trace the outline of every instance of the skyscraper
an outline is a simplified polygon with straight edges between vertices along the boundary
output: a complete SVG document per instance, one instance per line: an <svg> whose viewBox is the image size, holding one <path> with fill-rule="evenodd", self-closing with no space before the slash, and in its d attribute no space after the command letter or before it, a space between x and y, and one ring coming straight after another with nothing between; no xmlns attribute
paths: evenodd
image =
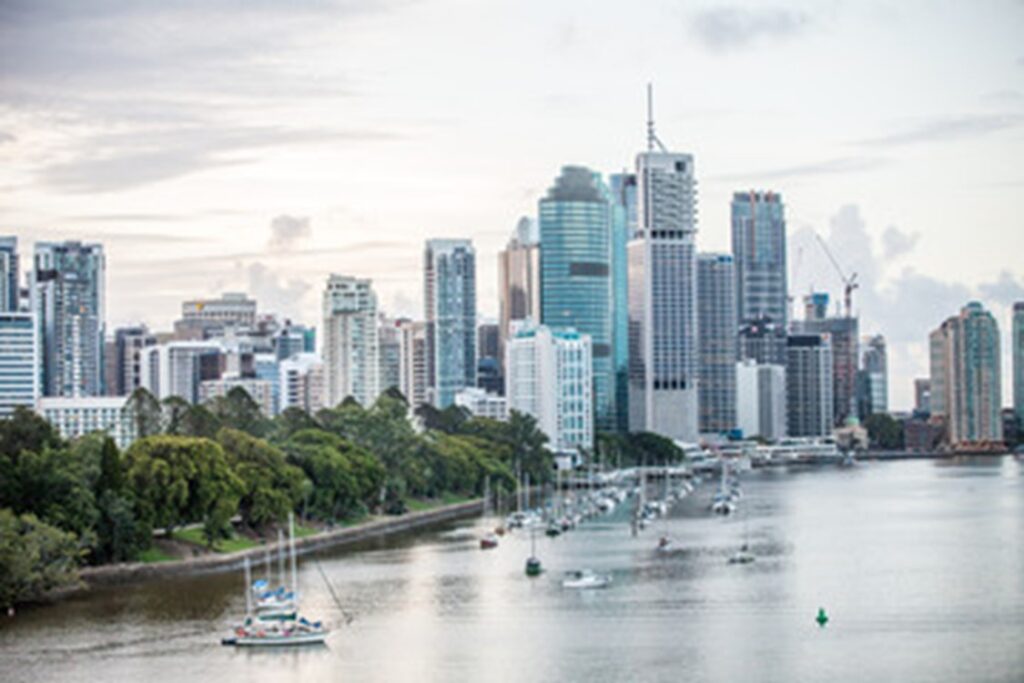
<svg viewBox="0 0 1024 683"><path fill-rule="evenodd" d="M509 336L512 322L530 319L535 323L540 320L540 252L538 228L535 220L527 217L522 217L505 249L498 253L499 340L498 357L499 363L504 364L504 346Z"/></svg>
<svg viewBox="0 0 1024 683"><path fill-rule="evenodd" d="M598 429L611 430L616 428L614 397L615 378L612 355L612 322L611 247L613 212L609 193L597 173L582 167L566 166L539 205L539 216L541 248L541 323L554 330L571 328L591 338L594 386L592 395Z"/></svg>
<svg viewBox="0 0 1024 683"><path fill-rule="evenodd" d="M784 208L780 195L769 191L735 192L731 204L732 226L732 251L735 262L737 307L739 320L746 321L766 317L786 328L788 316L786 238Z"/></svg>
<svg viewBox="0 0 1024 683"><path fill-rule="evenodd" d="M970 302L955 316L949 318L929 336L932 349L932 415L945 417L949 442L954 446L966 446L1000 441L1002 439L1000 353L1000 342L998 326L994 317L977 302ZM940 402L936 400L936 386L941 387L943 394ZM942 412L937 412L937 402Z"/></svg>
<svg viewBox="0 0 1024 683"><path fill-rule="evenodd" d="M927 378L918 378L914 380L914 413L918 415L928 417L931 413L931 381Z"/></svg>
<svg viewBox="0 0 1024 683"><path fill-rule="evenodd" d="M103 396L105 261L102 245L68 241L60 243L37 242L35 246L35 261L31 279L32 307L39 330L42 364L42 388L44 396Z"/></svg>
<svg viewBox="0 0 1024 683"><path fill-rule="evenodd" d="M17 248L17 236L0 236L0 312L17 312L19 305L19 260Z"/></svg>
<svg viewBox="0 0 1024 683"><path fill-rule="evenodd" d="M399 387L411 407L415 408L426 402L427 386L427 357L426 324L421 321L401 320L399 324L400 358L400 382Z"/></svg>
<svg viewBox="0 0 1024 683"><path fill-rule="evenodd" d="M383 392L391 388L400 389L401 381L401 354L400 327L401 321L381 315L378 326L379 390Z"/></svg>
<svg viewBox="0 0 1024 683"><path fill-rule="evenodd" d="M859 322L857 317L826 317L828 298L820 293L814 293L805 298L807 318L793 324L796 333L808 335L829 335L833 367L832 373L833 381L833 425L843 426L849 417L857 415L857 377L859 366Z"/></svg>
<svg viewBox="0 0 1024 683"><path fill-rule="evenodd" d="M424 286L427 350L427 400L437 407L443 409L453 404L455 395L460 389L476 386L476 282L475 251L469 239L433 239L426 242L424 257Z"/></svg>
<svg viewBox="0 0 1024 683"><path fill-rule="evenodd" d="M40 395L39 356L38 332L33 313L10 311L0 313L0 417L6 417L18 406L33 408Z"/></svg>
<svg viewBox="0 0 1024 683"><path fill-rule="evenodd" d="M333 274L327 280L322 305L324 337L322 354L325 368L328 406L335 407L350 396L364 406L372 405L379 393L379 350L377 320L377 299L370 280Z"/></svg>
<svg viewBox="0 0 1024 683"><path fill-rule="evenodd" d="M698 370L696 289L697 277L695 246L696 222L696 184L693 156L653 150L656 139L650 132L649 151L637 155L638 207L637 230L628 246L630 382L629 398L630 430L651 431L671 438L693 442L698 436Z"/></svg>
<svg viewBox="0 0 1024 683"><path fill-rule="evenodd" d="M142 369L142 350L157 343L155 335L151 334L145 325L117 328L114 333L114 370L113 374L114 386L107 386L108 395L121 396L130 395L133 391L141 386Z"/></svg>
<svg viewBox="0 0 1024 683"><path fill-rule="evenodd" d="M1017 416L1018 424L1024 425L1024 301L1014 303L1011 324L1013 379L1013 393L1014 409Z"/></svg>
<svg viewBox="0 0 1024 683"><path fill-rule="evenodd" d="M615 378L615 403L617 427L619 432L629 431L629 352L628 243L637 229L637 179L634 173L610 174L609 183L613 204L611 272L612 278L612 349Z"/></svg>
<svg viewBox="0 0 1024 683"><path fill-rule="evenodd" d="M788 435L802 437L822 437L832 434L833 399L832 350L828 334L804 334L790 336L787 340L786 389L788 426Z"/></svg>
<svg viewBox="0 0 1024 683"><path fill-rule="evenodd" d="M787 417L785 367L780 365L766 364L758 364L752 359L745 359L736 364L736 423L744 438L759 437L770 440L778 440L786 435Z"/></svg>
<svg viewBox="0 0 1024 683"><path fill-rule="evenodd" d="M324 368L322 360L315 353L302 352L279 362L279 408L281 412L292 407L301 409L312 415L324 407Z"/></svg>
<svg viewBox="0 0 1024 683"><path fill-rule="evenodd" d="M864 345L865 349L862 355L861 369L858 373L858 414L862 420L875 413L886 413L888 409L887 360L886 339L881 335L875 335L864 339Z"/></svg>
<svg viewBox="0 0 1024 683"><path fill-rule="evenodd" d="M729 431L736 427L736 390L737 329L734 261L732 255L724 254L703 253L698 255L698 332L700 365L699 380L699 429L701 433L717 433Z"/></svg>

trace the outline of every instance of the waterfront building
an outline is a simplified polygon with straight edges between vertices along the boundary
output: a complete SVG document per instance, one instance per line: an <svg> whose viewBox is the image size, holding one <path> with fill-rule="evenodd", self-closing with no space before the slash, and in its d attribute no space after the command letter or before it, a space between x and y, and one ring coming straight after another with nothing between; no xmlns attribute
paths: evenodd
<svg viewBox="0 0 1024 683"><path fill-rule="evenodd" d="M160 400L175 396L194 404L200 400L199 386L201 382L220 378L224 371L225 353L223 346L216 341L172 341L166 343L145 347L140 352L140 385Z"/></svg>
<svg viewBox="0 0 1024 683"><path fill-rule="evenodd" d="M547 326L523 326L514 332L507 345L506 372L506 394L508 411L515 410L535 417L541 430L548 436L550 449L559 455L575 458L582 451L589 451L594 444L592 355L592 344L589 336L570 329L552 329Z"/></svg>
<svg viewBox="0 0 1024 683"><path fill-rule="evenodd" d="M142 361L142 349L155 345L157 341L156 336L151 333L145 325L116 328L114 333L111 376L113 383L107 385L107 394L115 396L127 396L141 386L141 381L143 368Z"/></svg>
<svg viewBox="0 0 1024 683"><path fill-rule="evenodd" d="M17 406L33 408L41 394L39 367L40 357L38 339L38 330L33 313L28 312L4 311L0 313L0 418L10 415Z"/></svg>
<svg viewBox="0 0 1024 683"><path fill-rule="evenodd" d="M327 384L327 399L329 407L335 407L350 396L364 407L370 406L379 395L379 346L377 320L377 299L371 280L333 274L328 277L323 296L323 322L324 336L322 353Z"/></svg>
<svg viewBox="0 0 1024 683"><path fill-rule="evenodd" d="M787 415L787 435L795 437L824 437L832 434L833 418L833 363L830 339L827 334L804 334L787 337L786 387Z"/></svg>
<svg viewBox="0 0 1024 683"><path fill-rule="evenodd" d="M257 315L257 302L243 293L225 292L218 298L211 298L190 300L182 303L182 317L174 323L175 337L180 340L201 340L223 335L227 329L243 329L255 326Z"/></svg>
<svg viewBox="0 0 1024 683"><path fill-rule="evenodd" d="M59 243L39 242L35 244L35 259L30 288L31 305L39 330L43 396L99 396L103 394L103 372L105 329L105 260L102 245L68 241Z"/></svg>
<svg viewBox="0 0 1024 683"><path fill-rule="evenodd" d="M1012 353L1013 385L1013 405L1019 424L1024 426L1024 301L1015 302L1012 311L1011 333Z"/></svg>
<svg viewBox="0 0 1024 683"><path fill-rule="evenodd" d="M629 352L629 426L632 431L651 431L683 442L696 442L698 434L698 382L699 364L697 328L697 276L695 246L696 224L696 182L693 155L654 151L655 138L652 123L649 129L649 151L637 155L637 230L628 244Z"/></svg>
<svg viewBox="0 0 1024 683"><path fill-rule="evenodd" d="M751 359L745 359L736 364L736 425L745 439L757 437L771 441L776 441L786 436L787 425L786 380L785 367L780 365L760 364Z"/></svg>
<svg viewBox="0 0 1024 683"><path fill-rule="evenodd" d="M609 192L597 173L582 167L568 166L563 168L545 197L539 201L539 215L541 250L541 324L554 329L573 329L590 337L592 345L593 398L598 429L615 430L614 382L615 378L612 357L612 315L611 264L612 209Z"/></svg>
<svg viewBox="0 0 1024 683"><path fill-rule="evenodd" d="M528 320L538 321L540 317L540 258L539 229L536 221L528 217L522 217L505 249L498 254L499 346L496 357L503 363L505 344L509 336L513 322Z"/></svg>
<svg viewBox="0 0 1024 683"><path fill-rule="evenodd" d="M735 263L737 308L738 318L744 322L767 317L786 330L789 312L788 307L786 227L783 203L780 194L769 191L734 192L731 207L732 229L732 251Z"/></svg>
<svg viewBox="0 0 1024 683"><path fill-rule="evenodd" d="M380 394L392 388L401 389L401 337L400 326L401 320L391 318L381 315L378 327L379 385Z"/></svg>
<svg viewBox="0 0 1024 683"><path fill-rule="evenodd" d="M929 378L918 378L914 380L914 414L926 417L931 414L931 383Z"/></svg>
<svg viewBox="0 0 1024 683"><path fill-rule="evenodd" d="M612 324L612 352L615 381L614 399L617 431L624 433L629 431L629 294L628 243L637 230L637 178L635 173L610 174L609 179L613 208L611 246Z"/></svg>
<svg viewBox="0 0 1024 683"><path fill-rule="evenodd" d="M885 338L881 335L874 335L863 340L864 346L862 357L861 369L858 373L857 392L858 414L862 420L873 414L882 414L888 412L887 367L887 354Z"/></svg>
<svg viewBox="0 0 1024 683"><path fill-rule="evenodd" d="M424 257L424 287L427 345L427 400L440 410L453 404L455 393L464 388L476 386L476 282L475 251L469 239L431 239L426 242Z"/></svg>
<svg viewBox="0 0 1024 683"><path fill-rule="evenodd" d="M19 311L19 289L20 285L19 264L19 259L16 236L0 236L0 313Z"/></svg>
<svg viewBox="0 0 1024 683"><path fill-rule="evenodd" d="M399 324L400 358L400 390L407 400L410 406L414 409L427 401L427 344L426 325L423 321L401 320Z"/></svg>
<svg viewBox="0 0 1024 683"><path fill-rule="evenodd" d="M269 418L275 416L274 391L274 382L256 377L243 377L235 375L225 375L220 378L202 381L199 386L199 403L206 403L216 398L225 397L228 393L237 388L244 390L257 405L264 416Z"/></svg>
<svg viewBox="0 0 1024 683"><path fill-rule="evenodd" d="M698 257L698 314L699 374L699 429L701 433L721 433L736 428L736 381L737 329L734 264L732 255L726 254L700 253Z"/></svg>
<svg viewBox="0 0 1024 683"><path fill-rule="evenodd" d="M944 419L950 444L955 447L969 447L973 444L987 444L1002 441L1001 398L1001 364L999 331L996 319L977 302L970 302L955 316L949 318L930 334L930 344L932 351L932 415ZM941 387L943 395L938 401L935 387Z"/></svg>
<svg viewBox="0 0 1024 683"><path fill-rule="evenodd" d="M833 367L833 425L838 426L846 425L848 418L857 416L857 377L859 366L859 320L855 317L826 317L828 296L819 293L810 295L806 299L808 317L793 324L795 333L799 335L829 335Z"/></svg>
<svg viewBox="0 0 1024 683"><path fill-rule="evenodd" d="M311 416L325 407L325 388L324 365L321 359L315 353L299 353L279 362L278 366L279 370L279 409L282 413L289 408L299 408Z"/></svg>
<svg viewBox="0 0 1024 683"><path fill-rule="evenodd" d="M469 387L459 391L455 397L455 405L465 409L474 417L480 417L503 421L507 419L508 413L507 399L503 396L478 387Z"/></svg>
<svg viewBox="0 0 1024 683"><path fill-rule="evenodd" d="M97 397L42 397L37 401L36 411L45 419L66 439L75 439L98 431L106 433L117 445L120 449L126 449L137 437L137 425L127 397L95 396Z"/></svg>

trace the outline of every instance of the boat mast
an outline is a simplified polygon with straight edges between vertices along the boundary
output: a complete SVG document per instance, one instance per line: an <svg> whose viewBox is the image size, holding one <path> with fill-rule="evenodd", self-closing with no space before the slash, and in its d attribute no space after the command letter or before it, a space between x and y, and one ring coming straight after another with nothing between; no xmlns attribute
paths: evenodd
<svg viewBox="0 0 1024 683"><path fill-rule="evenodd" d="M295 600L298 596L297 583L296 551L294 533L294 514L290 512L289 517L290 547L290 560L291 568L292 590Z"/></svg>
<svg viewBox="0 0 1024 683"><path fill-rule="evenodd" d="M252 588L250 562L247 556L244 561L244 577L245 585L246 607L246 616L249 617L252 613Z"/></svg>
<svg viewBox="0 0 1024 683"><path fill-rule="evenodd" d="M284 562L285 552L285 546L283 532L280 528L277 530L278 540L277 544L278 550L278 573L280 585L284 586L286 581L285 576Z"/></svg>

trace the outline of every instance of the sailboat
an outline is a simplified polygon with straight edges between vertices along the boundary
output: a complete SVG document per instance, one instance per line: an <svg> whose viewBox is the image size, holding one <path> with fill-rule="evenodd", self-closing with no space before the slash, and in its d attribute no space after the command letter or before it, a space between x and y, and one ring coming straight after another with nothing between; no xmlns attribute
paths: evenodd
<svg viewBox="0 0 1024 683"><path fill-rule="evenodd" d="M222 639L222 644L243 647L266 647L323 644L329 631L320 621L313 622L297 615L298 599L297 569L294 527L294 516L289 514L289 533L291 588L288 600L291 614L287 616L265 616L269 612L260 613L258 605L254 605L256 594L254 587L262 582L252 583L250 563L247 557L244 562L246 606L246 617L242 624L236 626L232 637ZM283 579L283 559L282 562L282 581Z"/></svg>
<svg viewBox="0 0 1024 683"><path fill-rule="evenodd" d="M531 556L526 560L525 567L525 572L528 577L535 577L540 575L543 570L541 562L536 556L535 545L535 531L534 527L530 527L531 547Z"/></svg>
<svg viewBox="0 0 1024 683"><path fill-rule="evenodd" d="M749 510L744 517L744 539L741 548L735 553L729 557L728 564L748 564L754 562L756 558L749 548Z"/></svg>

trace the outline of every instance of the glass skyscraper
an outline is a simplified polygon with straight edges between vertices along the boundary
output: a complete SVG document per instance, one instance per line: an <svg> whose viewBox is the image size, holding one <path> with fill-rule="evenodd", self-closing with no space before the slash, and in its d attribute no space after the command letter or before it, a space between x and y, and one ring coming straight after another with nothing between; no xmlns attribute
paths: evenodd
<svg viewBox="0 0 1024 683"><path fill-rule="evenodd" d="M786 330L788 317L786 243L784 205L779 194L771 192L752 192L735 192L731 204L732 228L732 248L735 265L737 285L736 289L738 317L741 322L767 318Z"/></svg>
<svg viewBox="0 0 1024 683"><path fill-rule="evenodd" d="M612 251L612 289L613 301L612 316L613 338L612 349L615 372L615 399L617 428L621 433L629 430L629 378L628 371L629 363L628 258L627 245L637 227L637 188L636 175L631 173L610 174L609 181L613 202Z"/></svg>
<svg viewBox="0 0 1024 683"><path fill-rule="evenodd" d="M1014 303L1011 326L1013 381L1013 392L1014 408L1019 424L1024 426L1024 301Z"/></svg>
<svg viewBox="0 0 1024 683"><path fill-rule="evenodd" d="M730 254L701 253L698 257L698 295L700 367L699 402L699 429L701 433L722 433L736 428L736 390L737 329L734 262Z"/></svg>
<svg viewBox="0 0 1024 683"><path fill-rule="evenodd" d="M615 213L610 193L597 173L582 167L564 167L547 194L539 203L539 217L541 252L541 323L555 330L571 328L590 337L592 345L595 423L600 430L614 430L617 426L615 407L615 371L612 352L612 321L614 305L612 287L612 248Z"/></svg>
<svg viewBox="0 0 1024 683"><path fill-rule="evenodd" d="M424 254L424 290L427 333L427 400L439 409L453 405L455 394L462 389L476 386L476 282L475 251L469 239L433 239L427 241Z"/></svg>
<svg viewBox="0 0 1024 683"><path fill-rule="evenodd" d="M38 325L42 360L42 387L44 396L103 396L105 267L102 245L70 241L60 243L37 242L35 246L35 258L31 287L32 307Z"/></svg>
<svg viewBox="0 0 1024 683"><path fill-rule="evenodd" d="M17 238L13 236L0 236L0 312L13 312L18 310L19 296L19 261L17 249Z"/></svg>

